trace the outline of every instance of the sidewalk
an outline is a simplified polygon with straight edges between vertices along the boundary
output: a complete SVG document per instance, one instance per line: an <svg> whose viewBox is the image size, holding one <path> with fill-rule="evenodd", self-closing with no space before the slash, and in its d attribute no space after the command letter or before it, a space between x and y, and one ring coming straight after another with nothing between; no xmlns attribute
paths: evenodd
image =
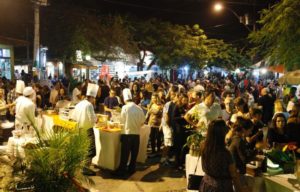
<svg viewBox="0 0 300 192"><path fill-rule="evenodd" d="M118 178L114 176L111 171L101 169L97 172L97 176L89 177L94 181L95 185L93 186L89 185L89 189L93 192L156 192L182 192L186 191L186 184L185 171L178 171L173 168L160 166L158 157L148 159L146 163L137 165L137 170L132 176Z"/></svg>

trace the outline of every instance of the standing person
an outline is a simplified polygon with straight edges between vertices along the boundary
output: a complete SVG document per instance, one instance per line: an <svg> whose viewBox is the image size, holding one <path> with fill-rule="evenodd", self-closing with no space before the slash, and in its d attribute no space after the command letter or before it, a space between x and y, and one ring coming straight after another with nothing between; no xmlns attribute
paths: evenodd
<svg viewBox="0 0 300 192"><path fill-rule="evenodd" d="M230 153L226 148L225 143L225 136L228 130L224 121L222 120L215 120L210 122L208 127L207 136L202 146L202 168L205 173L201 183L199 191L205 192L209 191L214 192L233 192L233 186L235 189L235 191L239 192L244 191L241 185L235 164L232 157Z"/></svg>
<svg viewBox="0 0 300 192"><path fill-rule="evenodd" d="M249 137L252 132L253 128L253 124L251 120L250 119L246 119L242 117L237 117L237 119L233 126L233 136L231 137L230 144L229 143L228 149L232 155L233 158L236 164L236 166L239 171L241 182L243 185L247 185L247 183L246 179L244 175L246 174L246 165L249 161L250 163L251 158L254 158L254 152L250 150L249 149L247 145L246 137Z"/></svg>
<svg viewBox="0 0 300 192"><path fill-rule="evenodd" d="M183 167L184 161L183 155L185 157L184 153L187 151L183 148L188 136L189 136L189 132L186 129L187 122L184 118L184 116L187 110L188 100L188 99L187 95L181 94L178 99L173 113L174 125L175 128L173 134L174 132L174 142L175 162L175 168L180 169L184 168Z"/></svg>
<svg viewBox="0 0 300 192"><path fill-rule="evenodd" d="M93 128L97 120L94 109L95 101L99 86L98 85L89 83L87 88L86 99L85 99L81 101L76 105L73 113L71 118L77 122L78 122L78 127L83 130L86 131L90 140L90 146L88 156L88 161L82 172L85 175L96 175L94 171L91 170L87 167L91 164L92 158L96 155L95 138Z"/></svg>
<svg viewBox="0 0 300 192"><path fill-rule="evenodd" d="M159 152L161 147L162 141L162 133L159 129L160 125L161 125L162 111L163 107L159 99L158 94L154 93L151 98L151 106L150 106L147 114L148 124L151 128L150 138L152 153L152 155L155 155L157 151L158 152Z"/></svg>
<svg viewBox="0 0 300 192"><path fill-rule="evenodd" d="M4 89L1 88L0 91L0 108L2 108L6 106L6 103L4 93ZM5 110L1 110L0 113L0 120L4 121L5 119L6 121L6 116L7 110L3 109Z"/></svg>
<svg viewBox="0 0 300 192"><path fill-rule="evenodd" d="M288 133L287 122L287 121L284 114L282 113L277 113L272 120L272 123L270 128L268 131L267 140L269 144L269 146L273 146L274 143L279 145L281 147L290 142L291 142L291 140ZM299 128L298 126L297 128Z"/></svg>
<svg viewBox="0 0 300 192"><path fill-rule="evenodd" d="M175 97L176 97L176 94L171 94L170 97L171 101L168 102L164 105L162 115L161 128L163 132L163 136L164 144L161 161L160 161L162 165L168 166L171 163L169 159L170 154L170 149L173 145L173 131L171 127L169 122L169 118L168 113L170 105Z"/></svg>
<svg viewBox="0 0 300 192"><path fill-rule="evenodd" d="M150 104L150 100L148 91L144 90L140 92L140 96L141 100L140 99L140 104L139 104L140 106L143 110L145 114L147 113L148 105Z"/></svg>
<svg viewBox="0 0 300 192"><path fill-rule="evenodd" d="M190 109L196 105L200 104L202 100L201 101L203 93L204 92L198 91L200 92L192 91L190 99L188 108Z"/></svg>
<svg viewBox="0 0 300 192"><path fill-rule="evenodd" d="M264 124L268 124L271 119L272 119L274 106L274 98L273 98L269 95L268 90L267 88L263 88L261 92L261 96L262 95L258 100L258 105L262 107L263 113L262 122L263 120Z"/></svg>
<svg viewBox="0 0 300 192"><path fill-rule="evenodd" d="M262 113L261 109L255 108L253 108L251 112L251 118L253 125L253 129L251 134L247 137L246 138L247 142L249 143L249 147L253 149L255 148L256 143L260 143L263 142L263 136L264 138L263 131L264 130L262 130L265 125L263 123L261 119L262 119Z"/></svg>
<svg viewBox="0 0 300 192"><path fill-rule="evenodd" d="M9 86L9 90L7 94L7 103L10 104L14 103L17 98L16 88L15 87L15 83L11 82ZM16 108L12 107L9 110L9 118L7 118L11 121L14 121L15 117L15 109Z"/></svg>
<svg viewBox="0 0 300 192"><path fill-rule="evenodd" d="M212 113L212 110L211 110L214 103L215 97L215 93L212 91L206 91L204 95L204 100L200 104L196 105L186 113L184 117L187 122L198 129L203 130L201 129L206 130L208 125L210 121L215 120L215 114Z"/></svg>
<svg viewBox="0 0 300 192"><path fill-rule="evenodd" d="M133 97L133 101L138 105L139 104L141 99L140 96L140 87L138 83L134 83L132 86L132 88L131 92Z"/></svg>
<svg viewBox="0 0 300 192"><path fill-rule="evenodd" d="M35 126L35 128L37 124L35 117L35 112L36 106L33 102L31 98L34 94L34 91L32 87L26 87L23 92L23 96L18 97L18 98L16 101L16 108L15 123L16 127L21 126L27 125L30 126Z"/></svg>
<svg viewBox="0 0 300 192"><path fill-rule="evenodd" d="M72 94L72 104L75 105L81 101L81 93L80 86L81 88L81 83L77 83L75 88L73 89Z"/></svg>
<svg viewBox="0 0 300 192"><path fill-rule="evenodd" d="M119 104L118 100L116 96L116 92L113 88L112 90L111 88L109 96L105 98L104 103L104 109L107 115L109 115L110 118L112 114L111 113L115 108L119 106Z"/></svg>
<svg viewBox="0 0 300 192"><path fill-rule="evenodd" d="M123 97L126 104L122 107L121 116L121 122L124 126L121 132L121 158L119 167L116 172L116 176L117 175L121 176L127 173L131 174L135 172L137 155L138 155L140 140L140 129L145 121L145 117L142 109L132 101L132 96L129 88L125 88L123 91ZM131 156L129 165L127 168L127 161L128 163L129 154Z"/></svg>
<svg viewBox="0 0 300 192"><path fill-rule="evenodd" d="M104 103L105 98L109 96L110 89L109 87L104 80L102 80L100 79L98 83L100 87L99 86L100 91L100 95L98 100L99 100L97 104L97 105L101 103Z"/></svg>
<svg viewBox="0 0 300 192"><path fill-rule="evenodd" d="M224 105L225 107L222 111L222 118L226 123L229 122L231 117L233 113L234 107L233 98L228 96L227 96L224 101Z"/></svg>
<svg viewBox="0 0 300 192"><path fill-rule="evenodd" d="M58 102L58 98L60 87L60 86L59 82L53 82L54 87L51 89L49 101L52 107L55 107L57 100Z"/></svg>

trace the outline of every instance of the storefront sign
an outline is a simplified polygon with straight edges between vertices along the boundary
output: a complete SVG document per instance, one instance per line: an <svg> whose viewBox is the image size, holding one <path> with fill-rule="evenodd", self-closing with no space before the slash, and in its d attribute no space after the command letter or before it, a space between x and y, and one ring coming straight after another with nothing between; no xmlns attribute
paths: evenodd
<svg viewBox="0 0 300 192"><path fill-rule="evenodd" d="M1 58L2 57L10 58L10 49L2 49L2 53L1 56L2 54Z"/></svg>
<svg viewBox="0 0 300 192"><path fill-rule="evenodd" d="M76 61L78 62L82 62L83 60L82 56L82 52L80 50L76 50Z"/></svg>
<svg viewBox="0 0 300 192"><path fill-rule="evenodd" d="M100 70L100 75L99 75L102 80L104 77L104 79L109 78L110 80L109 69L109 65L102 65L101 69Z"/></svg>

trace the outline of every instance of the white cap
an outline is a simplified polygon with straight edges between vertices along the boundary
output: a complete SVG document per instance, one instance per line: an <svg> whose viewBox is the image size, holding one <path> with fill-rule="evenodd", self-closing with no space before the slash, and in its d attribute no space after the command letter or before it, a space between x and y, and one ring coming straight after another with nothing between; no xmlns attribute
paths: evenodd
<svg viewBox="0 0 300 192"><path fill-rule="evenodd" d="M16 85L16 92L20 94L23 94L23 91L25 87L25 85L24 81L20 80L17 80Z"/></svg>
<svg viewBox="0 0 300 192"><path fill-rule="evenodd" d="M123 90L123 97L124 101L131 100L132 99L132 95L130 89L126 88Z"/></svg>
<svg viewBox="0 0 300 192"><path fill-rule="evenodd" d="M24 96L29 96L33 94L34 92L33 88L31 87L25 87L23 93Z"/></svg>
<svg viewBox="0 0 300 192"><path fill-rule="evenodd" d="M88 83L87 92L86 96L87 94L87 96L91 96L96 98L99 87L97 84Z"/></svg>

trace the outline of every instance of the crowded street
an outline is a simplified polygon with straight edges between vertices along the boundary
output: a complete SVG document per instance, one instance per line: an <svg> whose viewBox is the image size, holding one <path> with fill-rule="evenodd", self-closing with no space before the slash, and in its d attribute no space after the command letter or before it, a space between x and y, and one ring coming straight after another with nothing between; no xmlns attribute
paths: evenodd
<svg viewBox="0 0 300 192"><path fill-rule="evenodd" d="M0 191L53 192L184 192L279 192L300 191L300 70L299 1L289 0L258 2L254 0L241 0L212 2L205 0L194 1L162 0L158 2L127 0L88 0L84 2L77 0L26 0L0 0L0 19L0 47Z"/></svg>

